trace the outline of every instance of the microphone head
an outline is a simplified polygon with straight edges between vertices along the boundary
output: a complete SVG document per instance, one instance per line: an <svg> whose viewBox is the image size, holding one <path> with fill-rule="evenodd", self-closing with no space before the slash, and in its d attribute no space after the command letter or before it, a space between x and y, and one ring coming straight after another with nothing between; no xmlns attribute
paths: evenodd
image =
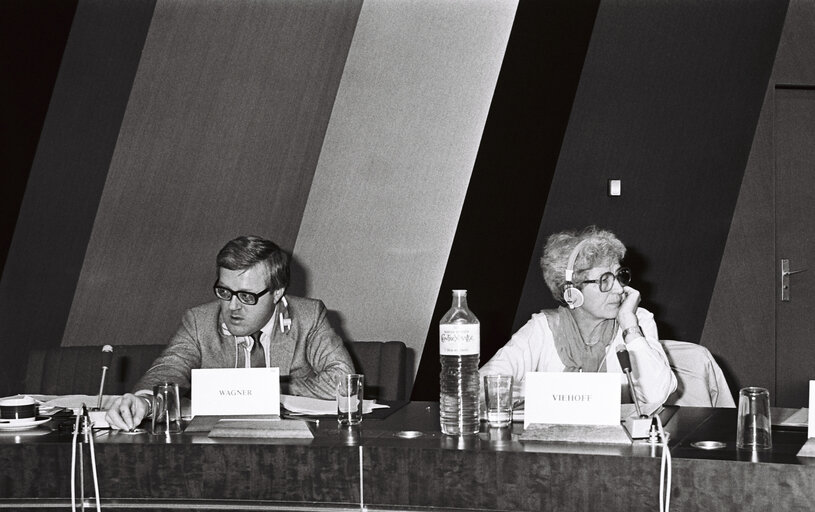
<svg viewBox="0 0 815 512"><path fill-rule="evenodd" d="M617 351L617 357L623 372L630 372L631 370L630 353L624 348Z"/></svg>
<svg viewBox="0 0 815 512"><path fill-rule="evenodd" d="M105 368L110 368L112 362L113 352L113 347L110 345L104 345L102 349L102 366Z"/></svg>

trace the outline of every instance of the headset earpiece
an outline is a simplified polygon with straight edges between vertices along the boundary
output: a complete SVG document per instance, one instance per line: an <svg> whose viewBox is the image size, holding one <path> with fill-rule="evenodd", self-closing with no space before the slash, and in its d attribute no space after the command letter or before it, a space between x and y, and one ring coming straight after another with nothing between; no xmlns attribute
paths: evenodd
<svg viewBox="0 0 815 512"><path fill-rule="evenodd" d="M569 257L565 271L565 282L563 292L563 300L571 310L572 309L583 306L584 301L584 297L581 291L574 285L573 281L574 265L576 260L583 245L587 244L587 240L583 240L576 245Z"/></svg>
<svg viewBox="0 0 815 512"><path fill-rule="evenodd" d="M584 297L581 291L572 284L571 283L566 285L563 292L563 299L570 309L581 307L584 302Z"/></svg>

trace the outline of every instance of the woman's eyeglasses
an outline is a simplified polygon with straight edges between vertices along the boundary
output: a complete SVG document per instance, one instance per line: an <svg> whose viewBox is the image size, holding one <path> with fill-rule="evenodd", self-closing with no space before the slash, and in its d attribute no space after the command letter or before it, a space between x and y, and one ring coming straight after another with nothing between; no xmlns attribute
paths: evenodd
<svg viewBox="0 0 815 512"><path fill-rule="evenodd" d="M603 274L597 279L583 281L583 284L593 283L597 283L601 292L607 292L611 290L614 284L615 278L623 288L631 283L631 273L630 269L624 267L619 269L618 269L616 273L607 272Z"/></svg>
<svg viewBox="0 0 815 512"><path fill-rule="evenodd" d="M233 295L237 296L238 300L245 305L254 305L258 303L259 298L269 292L270 288L260 291L262 292L255 293L244 291L234 291L228 288L218 285L217 280L213 288L213 290L218 298L225 301L230 301Z"/></svg>

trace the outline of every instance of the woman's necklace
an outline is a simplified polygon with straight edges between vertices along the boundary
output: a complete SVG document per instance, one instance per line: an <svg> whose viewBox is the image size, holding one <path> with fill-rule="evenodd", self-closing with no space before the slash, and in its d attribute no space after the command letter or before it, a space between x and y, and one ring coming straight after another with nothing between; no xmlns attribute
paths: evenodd
<svg viewBox="0 0 815 512"><path fill-rule="evenodd" d="M588 334L588 342L578 324L578 333L584 345L588 347L592 347L603 340L603 346L607 346L612 341L617 329L617 322L616 318L611 320L603 320L596 324Z"/></svg>

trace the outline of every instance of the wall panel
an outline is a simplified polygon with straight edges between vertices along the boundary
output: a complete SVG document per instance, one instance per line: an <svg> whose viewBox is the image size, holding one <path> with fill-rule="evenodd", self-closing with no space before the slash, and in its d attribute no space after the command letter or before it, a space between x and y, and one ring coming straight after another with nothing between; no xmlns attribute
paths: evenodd
<svg viewBox="0 0 815 512"><path fill-rule="evenodd" d="M211 289L215 274L215 255L226 241L240 234L256 234L272 238L285 248L292 250L360 6L360 1L330 2L241 2L161 0L157 4L97 214L62 344L67 345L164 343L176 329L185 308L213 299Z"/></svg>
<svg viewBox="0 0 815 512"><path fill-rule="evenodd" d="M101 0L81 0L77 8L35 155L0 287L0 358L4 363L3 377L11 392L19 392L27 349L57 346L62 337L105 180L154 5L152 0L113 3Z"/></svg>
<svg viewBox="0 0 815 512"><path fill-rule="evenodd" d="M535 254L540 255L546 237L553 232L595 224L614 230L630 250L625 262L634 270L633 286L642 292L642 305L656 314L661 337L699 341L776 50L787 2L727 0L723 1L602 1L550 195L546 207ZM541 279L537 261L532 260L515 327L524 324L532 312L555 304ZM609 177L622 179L622 197L611 198L605 193Z"/></svg>
<svg viewBox="0 0 815 512"><path fill-rule="evenodd" d="M68 37L78 0L7 0L0 3L0 92L3 114L0 118L0 140L4 141L2 147L3 171L0 175L0 275L7 256L29 174Z"/></svg>
<svg viewBox="0 0 815 512"><path fill-rule="evenodd" d="M485 362L508 340L527 269L555 170L589 42L599 2L595 0L553 0L545 2L526 0L519 4L467 194L428 331L413 398L437 401L440 368L437 323L451 304L451 288L467 288L471 307L481 322L481 361Z"/></svg>
<svg viewBox="0 0 815 512"><path fill-rule="evenodd" d="M306 267L299 286L323 300L337 313L332 320L348 338L358 340L401 340L420 355L430 321L504 51L516 6L514 1L393 1L367 0L363 6L295 248L295 257Z"/></svg>

